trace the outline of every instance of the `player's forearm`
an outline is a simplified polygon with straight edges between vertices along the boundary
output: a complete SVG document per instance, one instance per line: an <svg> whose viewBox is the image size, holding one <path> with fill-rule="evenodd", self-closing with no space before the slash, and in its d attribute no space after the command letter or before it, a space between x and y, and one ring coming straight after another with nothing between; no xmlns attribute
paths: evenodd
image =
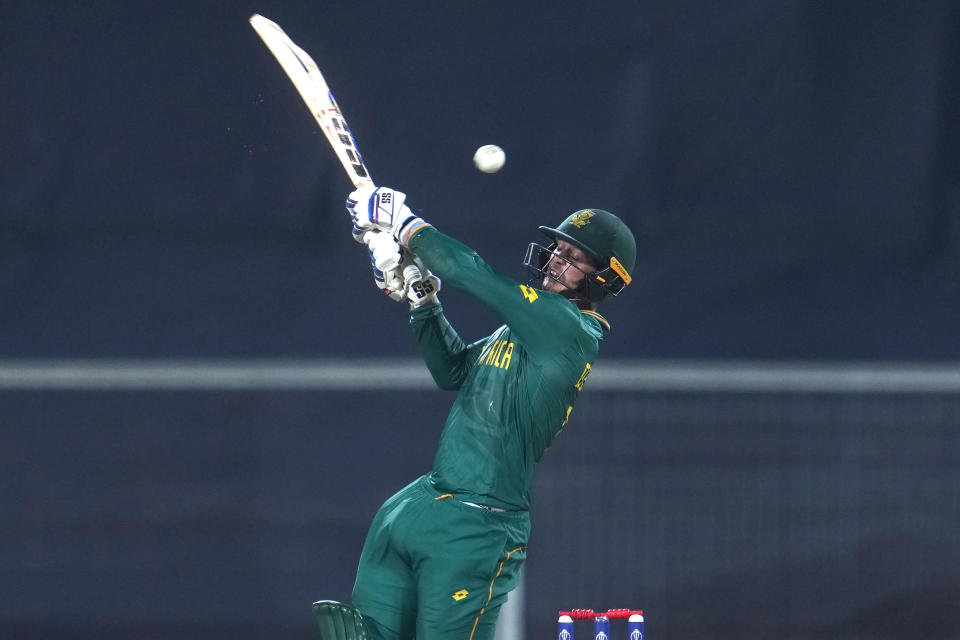
<svg viewBox="0 0 960 640"><path fill-rule="evenodd" d="M442 233L431 226L419 231L410 238L409 247L432 273L438 276L447 287L459 290L477 299L488 306L505 321L512 320L522 324L522 320L513 311L512 307L519 307L524 312L529 310L511 301L509 294L517 291L518 283L500 274L488 264L472 249L457 239ZM537 316L537 310L533 310L533 316Z"/></svg>
<svg viewBox="0 0 960 640"><path fill-rule="evenodd" d="M409 247L424 263L430 270L444 281L448 286L469 292L471 284L479 278L492 275L493 271L474 250L452 237L443 234L433 227L427 227L418 231L410 238Z"/></svg>
<svg viewBox="0 0 960 640"><path fill-rule="evenodd" d="M439 303L414 310L411 315L410 324L423 358L436 384L442 389L455 390L460 387L469 368L468 359L469 349L442 313L442 308Z"/></svg>
<svg viewBox="0 0 960 640"><path fill-rule="evenodd" d="M494 270L474 251L461 242L436 230L432 226L416 232L410 239L408 246L428 268L448 286L466 293L477 299L497 314L521 340L532 355L549 357L580 329L580 315L576 307L558 295L537 290L506 277ZM544 327L551 327L551 332L543 331Z"/></svg>

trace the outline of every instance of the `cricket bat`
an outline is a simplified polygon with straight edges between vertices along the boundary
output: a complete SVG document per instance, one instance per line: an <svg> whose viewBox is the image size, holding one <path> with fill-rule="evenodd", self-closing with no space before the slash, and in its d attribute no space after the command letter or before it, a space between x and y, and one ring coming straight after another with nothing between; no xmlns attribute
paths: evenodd
<svg viewBox="0 0 960 640"><path fill-rule="evenodd" d="M253 14L248 21L283 68L311 112L354 186L359 187L364 184L374 184L359 152L352 134L321 72L312 57L293 42L278 24L258 14ZM402 271L405 289L409 291L414 284L422 281L421 265L418 258L410 254L411 263L406 263ZM363 237L364 244L368 244L369 235L376 232L368 231Z"/></svg>
<svg viewBox="0 0 960 640"><path fill-rule="evenodd" d="M373 183L359 152L352 134L321 72L311 56L293 42L276 23L258 14L250 16L249 22L280 64L300 94L355 187Z"/></svg>

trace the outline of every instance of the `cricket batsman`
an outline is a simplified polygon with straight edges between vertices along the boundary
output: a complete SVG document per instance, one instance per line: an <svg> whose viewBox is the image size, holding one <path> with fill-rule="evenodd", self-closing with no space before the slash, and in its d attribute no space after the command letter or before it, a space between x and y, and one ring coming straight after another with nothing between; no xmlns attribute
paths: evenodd
<svg viewBox="0 0 960 640"><path fill-rule="evenodd" d="M327 600L313 604L323 640L386 639L491 640L500 608L518 582L530 531L530 492L534 468L555 437L562 432L589 375L608 324L596 309L605 296L617 296L631 281L637 247L631 230L615 215L597 208L573 212L558 227L539 227L549 240L545 245L530 243L524 261L532 276L528 285L501 275L464 244L442 233L410 210L401 191L364 185L350 194L346 204L354 222L354 237L366 242L370 250L378 286L396 300L410 300L410 324L425 363L439 388L458 391L439 441L432 470L390 497L374 516L360 559L351 606ZM487 337L467 345L447 320L437 296L441 282L478 299L499 317L503 324ZM414 256L420 268L418 281L404 283L404 266Z"/></svg>

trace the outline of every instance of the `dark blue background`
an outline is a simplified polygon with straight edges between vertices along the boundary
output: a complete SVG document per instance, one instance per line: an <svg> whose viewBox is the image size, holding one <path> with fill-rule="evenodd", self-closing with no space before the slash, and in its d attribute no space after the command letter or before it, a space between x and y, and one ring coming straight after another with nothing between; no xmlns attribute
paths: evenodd
<svg viewBox="0 0 960 640"><path fill-rule="evenodd" d="M290 82L246 21L256 11L278 22L322 67L376 180L406 191L416 211L518 279L525 244L577 208L600 207L617 212L635 228L641 247L634 285L603 309L614 326L600 356L649 358L958 361L960 346L960 7L952 2L504 2L7 2L0 13L0 358L295 358L411 355L404 310L377 295L341 204L351 187ZM957 398L631 394L586 395L538 481L528 576L528 632L546 638L558 607L645 606L653 637L951 638L960 626ZM396 422L411 400L405 393L20 392L0 391L3 506L0 515L0 635L15 637L308 637L312 598L347 598L362 536L377 504L428 467L450 397L437 391L418 399L421 414ZM486 335L497 321L470 298L444 291L448 313L467 340ZM500 174L481 175L470 160L476 146L503 145L509 158Z"/></svg>
<svg viewBox="0 0 960 640"><path fill-rule="evenodd" d="M0 169L0 353L7 355L352 355L396 350L394 333L369 330L387 303L371 299L363 253L348 241L348 223L341 204L350 186L294 88L245 20L255 10L277 21L321 64L377 181L405 190L424 217L471 245L502 271L521 278L521 254L540 224L555 224L573 210L593 205L619 212L643 241L635 285L606 312L624 326L612 336L607 354L665 357L956 359L960 352L953 330L959 319L960 13L954 3L827 3L742 1L720 7L708 2L620 3L235 3L6 3L2 25L2 153ZM508 165L497 175L480 174L469 161L476 146L494 141L507 149ZM451 311L472 338L487 333L490 316L474 313L471 301L454 298Z"/></svg>

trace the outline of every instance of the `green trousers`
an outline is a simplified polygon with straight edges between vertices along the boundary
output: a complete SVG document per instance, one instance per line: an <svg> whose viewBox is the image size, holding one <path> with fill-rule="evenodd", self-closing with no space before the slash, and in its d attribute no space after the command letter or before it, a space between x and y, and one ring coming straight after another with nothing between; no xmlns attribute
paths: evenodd
<svg viewBox="0 0 960 640"><path fill-rule="evenodd" d="M417 638L424 640L488 640L492 638L500 607L518 582L530 529L528 512L496 512L467 505L453 495L440 493L424 475L386 501L374 518L362 551L353 596L353 604L362 614L374 636L386 640Z"/></svg>

